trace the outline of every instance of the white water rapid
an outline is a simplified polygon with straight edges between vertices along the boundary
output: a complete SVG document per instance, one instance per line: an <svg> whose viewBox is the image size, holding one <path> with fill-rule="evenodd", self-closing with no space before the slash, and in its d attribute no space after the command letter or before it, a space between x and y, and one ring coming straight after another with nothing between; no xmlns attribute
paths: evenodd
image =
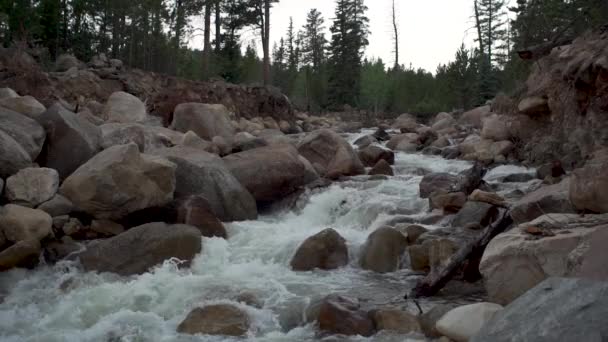
<svg viewBox="0 0 608 342"><path fill-rule="evenodd" d="M203 251L194 261L190 269L178 269L173 262L168 262L143 275L125 278L107 274L84 273L73 262L62 262L53 266L42 266L33 271L17 270L0 273L0 341L82 342L87 341L232 341L226 337L192 336L176 334L176 328L192 308L211 303L235 303L234 298L245 292L253 294L263 304L261 309L237 304L247 311L253 322L247 341L317 341L316 328L304 322L305 309L310 301L328 294L338 292L362 298L369 303L399 303L407 305L401 298L418 275L406 269L384 276L361 270L357 264L359 250L369 234L385 222L397 216L411 218L416 221L428 215L428 203L418 197L418 186L424 171L458 173L470 167L471 163L415 154L397 154L395 168L396 176L386 180L372 180L362 177L317 191L304 198L300 210L263 217L256 221L240 222L228 225L229 240L204 238ZM348 242L351 263L348 267L331 271L293 272L288 265L300 242L328 227L336 229ZM355 338L351 341L390 341L425 340L416 337L380 335L369 339Z"/></svg>

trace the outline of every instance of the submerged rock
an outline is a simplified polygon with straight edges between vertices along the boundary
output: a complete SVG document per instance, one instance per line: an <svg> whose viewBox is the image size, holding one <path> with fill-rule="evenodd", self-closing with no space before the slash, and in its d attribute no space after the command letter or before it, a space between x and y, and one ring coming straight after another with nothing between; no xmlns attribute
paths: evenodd
<svg viewBox="0 0 608 342"><path fill-rule="evenodd" d="M177 329L178 333L191 334L217 335L230 336L245 336L250 326L250 321L247 313L235 306L224 304L217 304L193 309L184 320L179 325Z"/></svg>
<svg viewBox="0 0 608 342"><path fill-rule="evenodd" d="M309 271L317 268L325 270L335 269L347 265L348 261L348 250L346 244L346 240L341 236L335 230L330 228L306 239L299 247L291 261L291 267L296 271Z"/></svg>

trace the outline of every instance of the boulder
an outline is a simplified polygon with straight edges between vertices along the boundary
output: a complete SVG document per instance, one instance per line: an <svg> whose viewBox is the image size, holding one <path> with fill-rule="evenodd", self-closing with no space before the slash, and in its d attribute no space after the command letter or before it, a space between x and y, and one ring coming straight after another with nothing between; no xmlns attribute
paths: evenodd
<svg viewBox="0 0 608 342"><path fill-rule="evenodd" d="M101 142L101 132L99 128L86 120L67 110L59 104L55 104L44 113L38 120L46 130L47 136L47 141L42 160L42 165L57 170L61 179L65 179L83 164L96 155L100 148Z"/></svg>
<svg viewBox="0 0 608 342"><path fill-rule="evenodd" d="M65 259L73 260L73 256L78 252L82 250L83 246L75 241L69 236L65 236L58 240L54 240L45 244L43 252L44 257L46 261L53 264Z"/></svg>
<svg viewBox="0 0 608 342"><path fill-rule="evenodd" d="M8 109L0 108L0 130L14 139L28 154L32 161L36 159L40 153L44 144L46 135L42 126L34 120L26 116Z"/></svg>
<svg viewBox="0 0 608 342"><path fill-rule="evenodd" d="M493 115L486 118L483 122L483 126L481 134L482 138L491 140L496 141L502 141L510 139L509 130L507 125L507 121L504 117L497 115Z"/></svg>
<svg viewBox="0 0 608 342"><path fill-rule="evenodd" d="M22 97L8 98L0 101L0 106L11 110L26 116L30 118L35 119L41 115L46 111L46 107L39 102L32 96L24 96Z"/></svg>
<svg viewBox="0 0 608 342"><path fill-rule="evenodd" d="M65 72L71 69L72 68L78 68L82 64L81 63L74 55L68 54L63 54L59 56L58 56L56 61L55 64L55 70L58 72Z"/></svg>
<svg viewBox="0 0 608 342"><path fill-rule="evenodd" d="M463 155L468 155L476 153L478 151L478 147L481 143L482 140L481 137L475 134L472 134L468 136L458 145L459 152Z"/></svg>
<svg viewBox="0 0 608 342"><path fill-rule="evenodd" d="M424 246L420 244L415 245L407 247L408 255L409 253L410 266L413 271L428 271L430 267L430 263L428 246Z"/></svg>
<svg viewBox="0 0 608 342"><path fill-rule="evenodd" d="M586 164L583 168L578 169L573 172L570 182L569 191L569 198L574 207L579 211L588 211L596 213L608 213L608 160L592 160Z"/></svg>
<svg viewBox="0 0 608 342"><path fill-rule="evenodd" d="M435 131L437 132L452 127L456 124L456 122L451 116L439 120L434 123L431 128Z"/></svg>
<svg viewBox="0 0 608 342"><path fill-rule="evenodd" d="M464 206L457 214L452 223L452 227L464 227L471 224L478 224L482 227L486 227L495 221L498 217L499 211L494 205L482 202L468 201Z"/></svg>
<svg viewBox="0 0 608 342"><path fill-rule="evenodd" d="M419 139L419 135L416 133L405 133L394 136L388 141L386 145L388 149L394 150L398 150L408 152L403 150L405 146L414 146L417 150Z"/></svg>
<svg viewBox="0 0 608 342"><path fill-rule="evenodd" d="M407 237L408 243L409 245L416 243L416 242L421 235L429 231L428 230L428 229L418 225L404 225L406 226L397 225L396 228L398 230Z"/></svg>
<svg viewBox="0 0 608 342"><path fill-rule="evenodd" d="M519 103L518 108L519 112L531 116L535 116L545 114L550 112L549 104L547 98L542 97L538 96L530 97L525 98Z"/></svg>
<svg viewBox="0 0 608 342"><path fill-rule="evenodd" d="M20 241L4 250L0 251L0 272L17 267L22 267L31 268L38 264L41 250L40 242L37 240L23 240L25 241Z"/></svg>
<svg viewBox="0 0 608 342"><path fill-rule="evenodd" d="M386 160L382 159L380 159L368 173L368 175L379 175L394 176L394 172L392 168Z"/></svg>
<svg viewBox="0 0 608 342"><path fill-rule="evenodd" d="M192 334L233 336L238 337L245 336L250 327L250 320L248 314L234 305L224 304L217 304L193 309L177 328L177 332L185 334Z"/></svg>
<svg viewBox="0 0 608 342"><path fill-rule="evenodd" d="M0 178L8 177L16 173L20 170L28 167L32 165L32 161L30 156L24 148L8 134L1 130L0 131Z"/></svg>
<svg viewBox="0 0 608 342"><path fill-rule="evenodd" d="M98 240L88 245L86 250L78 255L86 271L109 272L125 276L145 273L151 268L167 260L174 258L184 261L188 264L201 250L201 235L198 229L185 225L168 225L164 223L152 223L133 228L117 236L104 240Z"/></svg>
<svg viewBox="0 0 608 342"><path fill-rule="evenodd" d="M470 111L463 113L459 119L459 123L466 125L470 125L481 129L483 125L483 120L487 117L491 115L491 106L487 105L489 106L484 106L476 108Z"/></svg>
<svg viewBox="0 0 608 342"><path fill-rule="evenodd" d="M56 170L45 168L25 168L7 179L6 184L6 198L12 203L30 207L35 207L44 202L48 201L56 195L59 185L59 176Z"/></svg>
<svg viewBox="0 0 608 342"><path fill-rule="evenodd" d="M57 193L54 197L38 206L37 209L41 210L47 213L52 217L60 216L69 214L75 210L73 203L69 199Z"/></svg>
<svg viewBox="0 0 608 342"><path fill-rule="evenodd" d="M478 202L482 202L497 206L505 206L506 204L505 199L501 196L495 193L487 192L477 189L469 196L469 200Z"/></svg>
<svg viewBox="0 0 608 342"><path fill-rule="evenodd" d="M162 127L157 127L134 123L112 123L99 126L102 133L102 147L105 149L113 146L122 145L133 143L137 144L140 152L150 153L156 150L183 144L185 138L184 134Z"/></svg>
<svg viewBox="0 0 608 342"><path fill-rule="evenodd" d="M418 126L418 124L415 117L409 114L401 114L395 121L393 125L394 128L398 129L402 132L405 133L415 132Z"/></svg>
<svg viewBox="0 0 608 342"><path fill-rule="evenodd" d="M575 209L570 200L570 180L568 179L558 184L542 187L526 195L516 202L512 204L510 213L515 223L522 223L531 221L545 214L558 213L575 213Z"/></svg>
<svg viewBox="0 0 608 342"><path fill-rule="evenodd" d="M480 270L485 280L485 284L490 300L502 304L507 304L549 277L582 277L608 281L608 271L604 262L608 256L605 247L608 242L608 217L604 215L588 215L582 218L574 214L553 214L542 216L511 231L499 235L491 241L484 253L480 266ZM542 237L531 236L528 232L530 227L535 227L541 231L548 231L550 236Z"/></svg>
<svg viewBox="0 0 608 342"><path fill-rule="evenodd" d="M215 215L207 200L201 196L192 196L178 201L177 207L177 218L175 222L196 227L201 232L202 236L209 237L215 237L228 238L225 227Z"/></svg>
<svg viewBox="0 0 608 342"><path fill-rule="evenodd" d="M192 148L182 147L174 147L155 151L155 155L166 158L177 165L176 176L175 198L179 199L191 196L202 196L207 200L215 215L222 221L237 221L253 219L257 219L257 210L255 200L247 189L232 174L223 160L216 155Z"/></svg>
<svg viewBox="0 0 608 342"><path fill-rule="evenodd" d="M375 332L374 323L366 311L361 310L360 305L358 300L345 297L338 295L330 295L324 299L320 307L318 318L319 329L323 332L331 334L347 335L348 336L358 335L366 337L372 336Z"/></svg>
<svg viewBox="0 0 608 342"><path fill-rule="evenodd" d="M431 273L434 272L442 268L452 256L457 252L459 248L457 244L453 241L447 238L441 238L437 239L430 239L423 242L422 246L428 250L428 260Z"/></svg>
<svg viewBox="0 0 608 342"><path fill-rule="evenodd" d="M140 99L126 92L119 91L111 94L107 101L103 112L107 122L126 123L133 123L145 121L147 118L146 106Z"/></svg>
<svg viewBox="0 0 608 342"><path fill-rule="evenodd" d="M133 144L110 147L98 154L78 169L65 180L60 189L60 193L67 198L79 209L99 219L118 219L136 211L152 207L163 206L171 201L176 187L176 165L162 158L139 153L137 146Z"/></svg>
<svg viewBox="0 0 608 342"><path fill-rule="evenodd" d="M183 139L180 145L186 147L198 149L214 154L219 155L220 151L218 147L211 142L202 139L192 131L188 131L187 133L183 135Z"/></svg>
<svg viewBox="0 0 608 342"><path fill-rule="evenodd" d="M93 220L91 223L90 230L104 237L109 237L116 236L123 233L126 229L121 225L112 221L106 220Z"/></svg>
<svg viewBox="0 0 608 342"><path fill-rule="evenodd" d="M10 88L0 88L0 100L10 99L11 98L15 98L19 97L19 96L15 91Z"/></svg>
<svg viewBox="0 0 608 342"><path fill-rule="evenodd" d="M0 179L0 197L2 196L4 189L4 181L1 177Z"/></svg>
<svg viewBox="0 0 608 342"><path fill-rule="evenodd" d="M446 173L431 173L424 176L419 185L420 193L420 198L430 198L431 195L435 193L448 193L455 189L459 179L458 176Z"/></svg>
<svg viewBox="0 0 608 342"><path fill-rule="evenodd" d="M384 160L390 165L394 164L395 160L394 152L375 145L371 145L358 151L359 158L364 165L368 167L372 167L376 165L380 160Z"/></svg>
<svg viewBox="0 0 608 342"><path fill-rule="evenodd" d="M374 132L373 137L379 141L388 141L390 138L390 134L382 127L380 127Z"/></svg>
<svg viewBox="0 0 608 342"><path fill-rule="evenodd" d="M433 338L438 338L443 335L439 332L438 332L436 328L436 324L446 313L450 311L457 306L453 304L440 304L433 307L417 317L422 331L426 336Z"/></svg>
<svg viewBox="0 0 608 342"><path fill-rule="evenodd" d="M470 342L542 342L565 341L604 341L608 333L608 283L577 279L551 278L543 282L494 315L472 338Z"/></svg>
<svg viewBox="0 0 608 342"><path fill-rule="evenodd" d="M363 269L369 270L380 273L385 273L394 272L400 269L401 263L401 258L405 251L408 244L407 237L397 230L390 227L381 227L369 235L361 253L360 264Z"/></svg>
<svg viewBox="0 0 608 342"><path fill-rule="evenodd" d="M177 106L174 111L173 120L171 124L171 128L177 131L185 133L189 131L192 131L205 140L211 140L217 136L229 139L236 133L230 121L230 114L228 110L224 105L218 104L184 103Z"/></svg>
<svg viewBox="0 0 608 342"><path fill-rule="evenodd" d="M503 309L501 305L490 303L477 303L458 307L448 312L437 322L436 327L437 331L457 342L468 342L473 336L477 334L482 327Z"/></svg>
<svg viewBox="0 0 608 342"><path fill-rule="evenodd" d="M230 155L223 158L228 169L248 191L252 194L256 201L263 202L270 202L278 200L294 192L305 185L317 179L318 175L308 161L300 156L295 148L290 145L272 145Z"/></svg>
<svg viewBox="0 0 608 342"><path fill-rule="evenodd" d="M365 170L359 158L349 143L336 133L330 130L324 129L312 133L306 136L298 145L298 152L320 171L320 175L330 179L336 179L342 176L351 176L364 174Z"/></svg>
<svg viewBox="0 0 608 342"><path fill-rule="evenodd" d="M377 139L371 135L366 135L362 137L357 139L354 143L354 145L361 149L363 149L373 144L378 143Z"/></svg>
<svg viewBox="0 0 608 342"><path fill-rule="evenodd" d="M382 309L371 312L371 315L377 330L379 331L383 330L395 333L401 334L418 333L423 332L416 316L404 311L395 309Z"/></svg>
<svg viewBox="0 0 608 342"><path fill-rule="evenodd" d="M21 241L39 241L52 234L52 218L46 213L40 210L20 206L12 204L8 204L0 209L0 234L9 242L15 243Z"/></svg>
<svg viewBox="0 0 608 342"><path fill-rule="evenodd" d="M317 268L325 270L335 269L344 266L348 264L348 250L346 244L346 240L334 230L330 228L322 231L315 235L308 238L300 245L290 263L291 267L296 271L310 271Z"/></svg>
<svg viewBox="0 0 608 342"><path fill-rule="evenodd" d="M443 193L439 192L431 195L430 199L430 207L434 209L441 209L447 212L457 212L464 206L467 201L467 196L462 192L447 193Z"/></svg>
<svg viewBox="0 0 608 342"><path fill-rule="evenodd" d="M246 132L240 132L235 135L233 139L232 150L233 153L236 153L253 149L259 148L268 145L264 139L256 137Z"/></svg>

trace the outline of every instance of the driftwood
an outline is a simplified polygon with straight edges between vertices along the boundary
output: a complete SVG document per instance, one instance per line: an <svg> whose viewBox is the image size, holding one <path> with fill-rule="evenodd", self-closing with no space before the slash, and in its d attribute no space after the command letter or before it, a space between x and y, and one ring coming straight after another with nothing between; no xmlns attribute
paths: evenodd
<svg viewBox="0 0 608 342"><path fill-rule="evenodd" d="M468 262L478 263L482 256L487 246L494 237L503 232L513 223L510 212L505 210L496 222L488 227L482 235L472 242L462 248L450 258L447 264L444 268L437 272L430 274L419 282L414 288L409 295L410 298L428 297L435 295L456 275L460 268ZM477 269L477 264L474 268Z"/></svg>
<svg viewBox="0 0 608 342"><path fill-rule="evenodd" d="M567 45L572 43L573 39L569 38L561 38L559 39L550 41L518 51L517 52L520 58L526 60L537 60L545 56L550 54L553 49L557 47Z"/></svg>

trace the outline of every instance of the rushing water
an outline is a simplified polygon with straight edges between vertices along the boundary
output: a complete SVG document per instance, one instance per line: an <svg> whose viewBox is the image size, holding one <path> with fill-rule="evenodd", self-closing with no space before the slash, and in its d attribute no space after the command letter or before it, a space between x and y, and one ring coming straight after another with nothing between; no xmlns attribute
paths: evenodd
<svg viewBox="0 0 608 342"><path fill-rule="evenodd" d="M40 267L34 271L16 270L0 274L0 341L229 341L223 337L179 335L175 329L192 308L211 303L232 303L244 308L252 319L249 341L311 341L316 339L315 327L305 323L305 309L311 301L331 293L341 292L362 298L364 305L396 304L415 313L415 309L401 299L418 275L406 269L387 275L381 275L361 270L357 265L359 250L369 234L384 223L397 216L410 218L415 221L428 215L428 202L418 197L418 186L423 174L428 171L457 173L470 167L471 163L414 154L397 154L395 169L397 175L386 180L372 180L362 177L311 193L303 198L299 210L262 217L258 221L239 222L228 225L229 240L203 238L203 252L193 261L191 269L179 269L170 260L143 275L125 278L107 274L83 273L75 263L63 262L57 265ZM351 262L348 267L331 271L293 272L288 265L300 242L328 227L334 228L347 240ZM260 309L236 303L235 298L242 293L251 293L263 304ZM405 341L407 336L379 335L370 341ZM425 340L418 336L409 336L414 340Z"/></svg>

